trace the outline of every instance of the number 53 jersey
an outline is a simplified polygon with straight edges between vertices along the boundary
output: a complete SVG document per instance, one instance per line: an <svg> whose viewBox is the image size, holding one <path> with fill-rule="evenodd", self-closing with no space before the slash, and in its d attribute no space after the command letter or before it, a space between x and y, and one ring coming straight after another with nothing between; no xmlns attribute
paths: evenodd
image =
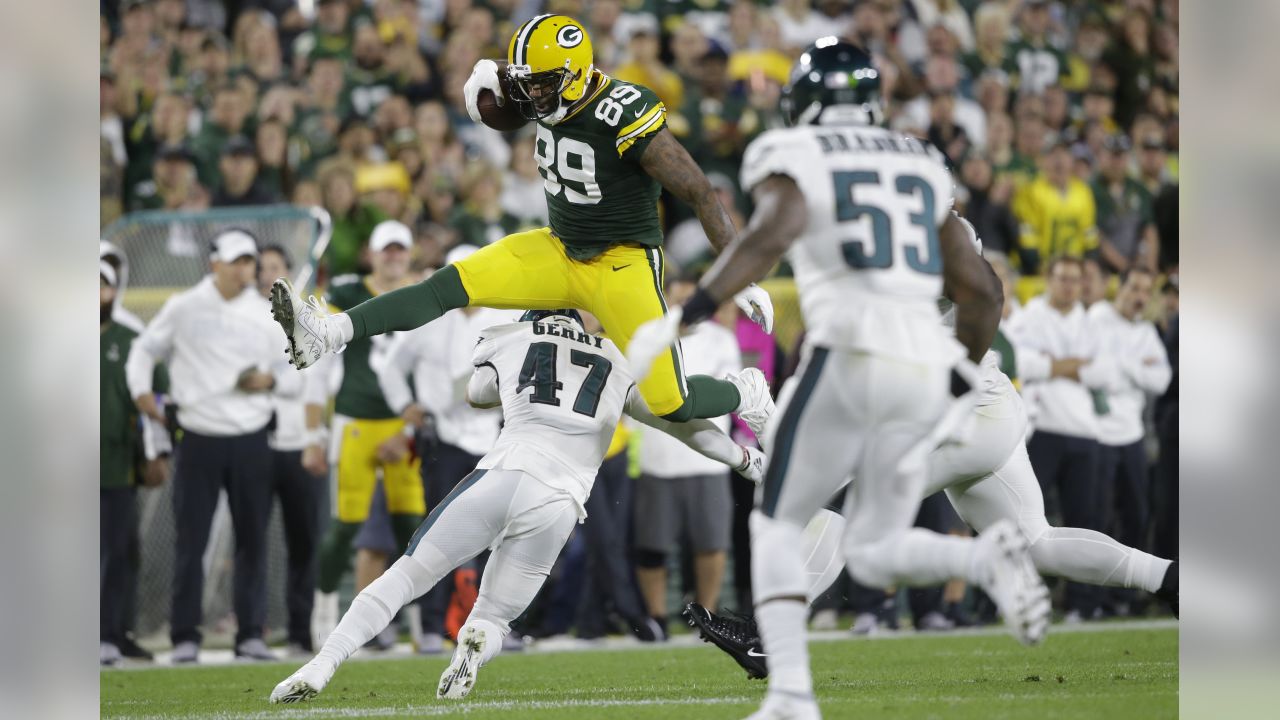
<svg viewBox="0 0 1280 720"><path fill-rule="evenodd" d="M581 514L600 465L622 414L634 403L643 403L621 353L609 339L586 333L577 323L555 315L539 321L510 323L485 329L472 355L476 369L467 390L471 400L489 405L500 401L504 417L502 429L494 448L476 465L480 468L495 468L524 471L550 487L568 492L578 505Z"/></svg>
<svg viewBox="0 0 1280 720"><path fill-rule="evenodd" d="M613 244L632 243L658 248L663 243L657 204L661 188L638 164L645 146L666 123L666 109L653 92L645 87L617 81L596 70L594 89L588 99L556 125L536 124L535 158L543 179L552 230L565 246L568 256L577 260L591 259Z"/></svg>
<svg viewBox="0 0 1280 720"><path fill-rule="evenodd" d="M939 230L953 203L953 181L940 153L932 146L876 126L801 126L765 132L748 146L740 177L746 193L774 174L792 178L803 194L809 221L788 252L799 292L806 329L806 342L824 347L860 351L927 364L953 364L964 352L941 323L936 303L943 285Z"/></svg>

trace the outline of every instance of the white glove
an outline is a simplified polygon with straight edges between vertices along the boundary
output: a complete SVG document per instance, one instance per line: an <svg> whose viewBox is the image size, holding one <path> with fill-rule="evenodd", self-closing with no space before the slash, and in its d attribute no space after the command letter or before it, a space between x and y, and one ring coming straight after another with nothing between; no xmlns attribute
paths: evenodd
<svg viewBox="0 0 1280 720"><path fill-rule="evenodd" d="M638 384L647 377L655 360L677 340L683 311L681 307L676 306L665 316L645 323L638 327L628 344L626 355L631 368L632 376Z"/></svg>
<svg viewBox="0 0 1280 720"><path fill-rule="evenodd" d="M483 122L477 107L477 100L480 90L489 88L494 94L499 106L503 105L505 100L498 76L498 67L495 61L487 59L481 59L475 65L471 75L464 85L464 97L468 113L472 120L477 123Z"/></svg>
<svg viewBox="0 0 1280 720"><path fill-rule="evenodd" d="M767 461L767 455L759 449L747 446L742 446L746 457L743 464L734 469L740 474L754 483L758 485L762 482Z"/></svg>
<svg viewBox="0 0 1280 720"><path fill-rule="evenodd" d="M772 333L774 318L774 312L770 297L766 291L753 283L735 295L734 300L737 306L755 322L763 328L766 333Z"/></svg>

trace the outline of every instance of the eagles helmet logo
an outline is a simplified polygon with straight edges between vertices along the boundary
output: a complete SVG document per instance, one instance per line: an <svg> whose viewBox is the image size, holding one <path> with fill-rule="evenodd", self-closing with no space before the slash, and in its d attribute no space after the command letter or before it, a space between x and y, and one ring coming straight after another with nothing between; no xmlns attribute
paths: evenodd
<svg viewBox="0 0 1280 720"><path fill-rule="evenodd" d="M557 34L556 40L559 45L564 48L572 48L578 46L582 41L583 37L583 33L580 28L570 25L561 28Z"/></svg>

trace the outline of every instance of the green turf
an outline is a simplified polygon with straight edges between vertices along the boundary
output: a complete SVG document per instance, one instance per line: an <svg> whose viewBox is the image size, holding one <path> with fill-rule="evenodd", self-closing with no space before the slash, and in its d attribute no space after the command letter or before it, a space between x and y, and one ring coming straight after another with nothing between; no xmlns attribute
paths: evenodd
<svg viewBox="0 0 1280 720"><path fill-rule="evenodd" d="M282 706L267 705L267 694L295 665L277 664L103 672L100 676L103 718L394 718L463 714L470 718L741 718L755 709L764 691L764 683L748 681L736 665L709 646L698 647L502 656L484 669L471 696L458 704L435 701L434 688L445 659L408 659L352 662L343 667L323 695L306 704ZM854 640L814 643L812 651L816 688L826 718L1052 719L1057 718L1173 718L1177 716L1177 631L1170 628L1055 634L1042 648L1024 649L1007 636L917 636L880 640Z"/></svg>

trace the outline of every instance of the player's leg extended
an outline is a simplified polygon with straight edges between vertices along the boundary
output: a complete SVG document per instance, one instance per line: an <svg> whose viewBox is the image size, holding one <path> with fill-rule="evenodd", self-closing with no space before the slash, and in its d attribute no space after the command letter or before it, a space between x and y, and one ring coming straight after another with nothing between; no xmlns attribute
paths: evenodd
<svg viewBox="0 0 1280 720"><path fill-rule="evenodd" d="M1039 573L1090 584L1142 589L1154 593L1161 589L1172 562L1121 544L1105 534L1087 529L1050 527L1045 517L1042 492L1031 465L1025 446L1019 445L1004 465L989 476L947 490L948 496L963 520L980 533L1002 518L1015 521L1031 543L1030 553Z"/></svg>
<svg viewBox="0 0 1280 720"><path fill-rule="evenodd" d="M568 281L564 268L567 261L560 243L551 234L547 227L508 236L439 271L420 283L377 296L348 311L352 334L346 341L399 330L410 330L430 322L449 310L470 305L500 308L553 309L569 305Z"/></svg>
<svg viewBox="0 0 1280 720"><path fill-rule="evenodd" d="M667 306L663 293L664 260L661 249L633 246L615 246L583 267L581 274L591 273L589 303L585 308L598 318L606 333L624 354L631 337L641 324L666 315ZM737 411L742 399L738 389L732 382L703 375L685 376L678 343L655 361L651 372L638 386L653 414L675 421L716 417Z"/></svg>
<svg viewBox="0 0 1280 720"><path fill-rule="evenodd" d="M851 575L862 584L877 587L936 584L958 577L985 588L1003 611L1011 630L1023 643L1038 643L1047 628L1049 607L1047 592L1035 571L1025 541L1012 523L999 523L978 540L948 536L912 527L926 484L930 448L922 444L947 403L946 371L873 356L851 358L848 389L870 405L870 429L866 442L867 449L846 499L845 553Z"/></svg>
<svg viewBox="0 0 1280 720"><path fill-rule="evenodd" d="M771 423L765 445L774 449L751 517L752 581L756 616L767 657L770 690L765 706L790 703L816 712L812 697L812 687L806 643L807 597L809 584L804 565L803 542L804 526L838 489L858 460L862 447L856 428L856 408L847 404L835 389L837 368L832 368L835 352L816 347L807 353L797 380L784 390L777 422Z"/></svg>
<svg viewBox="0 0 1280 720"><path fill-rule="evenodd" d="M313 659L276 687L270 698L271 702L295 702L309 699L319 693L346 659L383 629L403 606L424 593L454 568L488 548L506 525L513 484L500 470L486 483L481 483L487 473L477 469L461 482L449 496L427 516L412 539L405 554L380 577L359 593L342 619Z"/></svg>
<svg viewBox="0 0 1280 720"><path fill-rule="evenodd" d="M520 478L517 490L511 499L507 535L490 556L483 574L477 600L458 636L458 644L450 664L441 675L437 691L437 697L455 699L465 697L475 685L478 669L498 654L514 620L526 609L542 586L578 519L578 510L566 494L547 502L548 488L524 473L510 473Z"/></svg>

